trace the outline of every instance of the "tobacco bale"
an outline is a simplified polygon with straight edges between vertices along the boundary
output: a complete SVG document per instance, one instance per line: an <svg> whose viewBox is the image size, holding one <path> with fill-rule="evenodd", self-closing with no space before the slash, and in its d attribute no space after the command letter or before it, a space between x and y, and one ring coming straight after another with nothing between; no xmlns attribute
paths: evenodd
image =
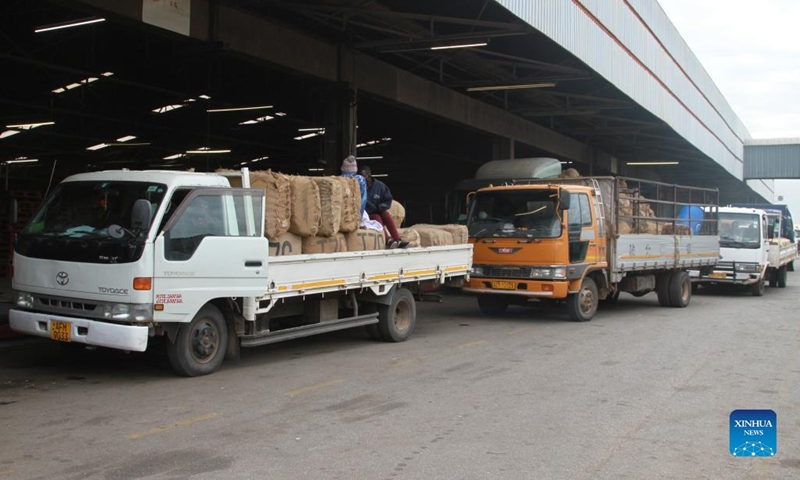
<svg viewBox="0 0 800 480"><path fill-rule="evenodd" d="M339 231L344 233L353 232L359 228L361 220L361 195L359 183L357 179L352 177L336 177L342 186L342 190L343 202L341 212L341 218Z"/></svg>
<svg viewBox="0 0 800 480"><path fill-rule="evenodd" d="M389 209L389 213L395 223L396 227L400 227L404 220L406 215L405 208L398 202L393 200Z"/></svg>
<svg viewBox="0 0 800 480"><path fill-rule="evenodd" d="M338 245L337 247L337 251L340 252L344 252L348 251L347 239L345 234L340 232L341 233L337 233L332 237L336 239Z"/></svg>
<svg viewBox="0 0 800 480"><path fill-rule="evenodd" d="M250 171L250 182L251 188L259 188L265 190L265 216L264 220L265 234L268 238L278 238L289 230L291 214L291 187L287 176L270 170L264 171ZM241 176L228 177L229 182L233 188L242 188ZM235 170L217 169L217 173L230 172L241 173Z"/></svg>
<svg viewBox="0 0 800 480"><path fill-rule="evenodd" d="M430 246L453 245L453 236L451 233L441 229L435 228L428 228L424 226L415 225L410 227L417 231L420 237L420 244L424 247Z"/></svg>
<svg viewBox="0 0 800 480"><path fill-rule="evenodd" d="M342 183L337 179L343 177L311 177L316 184L319 190L321 214L317 235L322 236L332 236L339 232L342 218L343 199L342 190Z"/></svg>
<svg viewBox="0 0 800 480"><path fill-rule="evenodd" d="M631 224L626 221L622 221L622 219L619 223L618 230L618 234L622 235L625 234L630 234L632 231Z"/></svg>
<svg viewBox="0 0 800 480"><path fill-rule="evenodd" d="M637 229L637 233L644 234L658 234L658 228L656 222L650 221L639 221L638 227Z"/></svg>
<svg viewBox="0 0 800 480"><path fill-rule="evenodd" d="M580 173L574 168L569 168L565 170L559 175L559 178L576 178L580 177Z"/></svg>
<svg viewBox="0 0 800 480"><path fill-rule="evenodd" d="M280 236L272 238L268 238L269 244L269 256L281 256L298 255L302 253L302 238L292 233L288 232Z"/></svg>
<svg viewBox="0 0 800 480"><path fill-rule="evenodd" d="M693 235L690 227L686 225L677 225L673 226L672 224L665 224L661 230L661 234L666 235Z"/></svg>
<svg viewBox="0 0 800 480"><path fill-rule="evenodd" d="M398 232L400 236L401 241L409 242L409 247L420 247L420 235L415 229L411 228L398 228Z"/></svg>
<svg viewBox="0 0 800 480"><path fill-rule="evenodd" d="M468 230L465 225L453 224L438 225L434 224L417 224L411 228L415 228L436 229L446 231L452 235L452 244L464 244L468 242Z"/></svg>
<svg viewBox="0 0 800 480"><path fill-rule="evenodd" d="M292 212L289 231L303 237L308 237L315 236L318 232L321 215L320 198L319 189L316 182L309 177L303 176L290 176L291 194Z"/></svg>
<svg viewBox="0 0 800 480"><path fill-rule="evenodd" d="M339 250L342 248L342 244L339 238L335 236L316 236L304 237L302 240L302 252L305 254L333 253L347 250Z"/></svg>
<svg viewBox="0 0 800 480"><path fill-rule="evenodd" d="M357 251L378 250L385 249L386 246L383 232L369 229L358 229L358 230L351 232L345 234L347 246L347 251Z"/></svg>

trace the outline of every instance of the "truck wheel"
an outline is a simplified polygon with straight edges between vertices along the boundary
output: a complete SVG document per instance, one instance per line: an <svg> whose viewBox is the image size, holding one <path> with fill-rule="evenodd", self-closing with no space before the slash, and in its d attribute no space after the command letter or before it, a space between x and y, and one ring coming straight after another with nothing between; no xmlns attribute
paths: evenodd
<svg viewBox="0 0 800 480"><path fill-rule="evenodd" d="M482 295L478 295L477 300L478 305L481 312L487 315L499 315L506 311L509 305L508 300L501 296L484 294Z"/></svg>
<svg viewBox="0 0 800 480"><path fill-rule="evenodd" d="M401 342L409 338L414 329L416 321L416 306L414 298L410 291L402 287L395 292L389 305L379 305L378 310L379 316L378 329L383 340L389 342Z"/></svg>
<svg viewBox="0 0 800 480"><path fill-rule="evenodd" d="M769 280L769 288L773 288L777 287L778 283L778 270L772 270L770 271Z"/></svg>
<svg viewBox="0 0 800 480"><path fill-rule="evenodd" d="M567 305L567 312L571 320L581 322L588 321L592 319L597 310L599 301L596 284L592 278L586 277L583 281L579 291L576 293L568 295L566 303Z"/></svg>
<svg viewBox="0 0 800 480"><path fill-rule="evenodd" d="M785 288L787 285L787 266L783 266L778 269L776 276L777 277L776 281L778 288Z"/></svg>
<svg viewBox="0 0 800 480"><path fill-rule="evenodd" d="M669 293L669 285L671 284L672 272L665 272L658 275L656 281L656 288L659 304L659 305L663 307L667 307L671 306L670 298Z"/></svg>
<svg viewBox="0 0 800 480"><path fill-rule="evenodd" d="M181 326L174 343L167 341L167 351L170 362L173 368L178 374L191 377L205 375L212 373L220 366L225 356L228 340L228 333L224 318L220 311L214 305L204 305L191 322Z"/></svg>
<svg viewBox="0 0 800 480"><path fill-rule="evenodd" d="M760 297L764 295L765 291L765 280L763 276L755 283L751 285L750 289L753 296Z"/></svg>
<svg viewBox="0 0 800 480"><path fill-rule="evenodd" d="M691 279L687 272L683 271L677 271L672 274L670 278L668 292L669 290L669 296L670 306L676 308L684 308L688 306L691 300L692 290Z"/></svg>

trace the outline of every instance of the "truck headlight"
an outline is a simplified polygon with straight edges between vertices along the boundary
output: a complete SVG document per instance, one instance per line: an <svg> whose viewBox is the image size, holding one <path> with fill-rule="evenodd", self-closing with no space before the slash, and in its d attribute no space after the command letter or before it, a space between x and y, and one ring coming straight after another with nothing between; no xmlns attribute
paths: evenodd
<svg viewBox="0 0 800 480"><path fill-rule="evenodd" d="M556 279L566 279L566 267L557 267L553 269L553 278Z"/></svg>
<svg viewBox="0 0 800 480"><path fill-rule="evenodd" d="M539 279L566 279L566 267L540 267L538 268L532 268L530 272L530 278Z"/></svg>
<svg viewBox="0 0 800 480"><path fill-rule="evenodd" d="M33 308L34 304L34 298L32 294L24 292L16 292L16 302L15 302L18 307L25 308Z"/></svg>
<svg viewBox="0 0 800 480"><path fill-rule="evenodd" d="M473 266L471 270L471 275L473 276L480 277L484 276L484 270L482 266Z"/></svg>
<svg viewBox="0 0 800 480"><path fill-rule="evenodd" d="M110 304L103 307L103 316L107 319L119 321L136 321L140 322L152 320L152 306L149 304Z"/></svg>
<svg viewBox="0 0 800 480"><path fill-rule="evenodd" d="M736 263L736 271L739 272L755 273L760 272L760 265L755 263Z"/></svg>

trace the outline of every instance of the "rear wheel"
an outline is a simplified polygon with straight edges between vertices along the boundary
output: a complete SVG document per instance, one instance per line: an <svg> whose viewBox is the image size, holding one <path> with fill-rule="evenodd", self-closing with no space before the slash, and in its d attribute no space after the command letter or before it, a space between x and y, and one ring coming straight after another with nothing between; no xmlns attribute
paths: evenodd
<svg viewBox="0 0 800 480"><path fill-rule="evenodd" d="M750 288L751 293L753 296L760 297L764 295L765 291L765 280L762 276L756 283L751 285Z"/></svg>
<svg viewBox="0 0 800 480"><path fill-rule="evenodd" d="M383 340L389 342L401 342L407 340L410 336L414 329L416 321L416 306L414 298L411 292L405 288L401 288L395 292L389 305L378 305L379 322L377 324L380 335Z"/></svg>
<svg viewBox="0 0 800 480"><path fill-rule="evenodd" d="M666 272L659 274L656 280L656 288L659 304L660 306L667 307L671 306L669 292L669 286L671 282L672 272Z"/></svg>
<svg viewBox="0 0 800 480"><path fill-rule="evenodd" d="M583 281L580 290L576 293L568 295L566 303L567 307L567 312L571 320L581 322L588 321L592 319L597 310L599 301L596 284L592 278L586 277Z"/></svg>
<svg viewBox="0 0 800 480"><path fill-rule="evenodd" d="M777 277L776 281L778 288L785 288L787 285L787 266L783 266L778 269L776 277Z"/></svg>
<svg viewBox="0 0 800 480"><path fill-rule="evenodd" d="M770 288L774 288L778 286L778 270L773 270L770 272L769 279L769 284Z"/></svg>
<svg viewBox="0 0 800 480"><path fill-rule="evenodd" d="M678 271L671 274L669 285L669 299L671 307L680 308L684 308L688 306L691 300L692 288L692 284L691 279L687 272L683 271Z"/></svg>
<svg viewBox="0 0 800 480"><path fill-rule="evenodd" d="M228 340L228 330L223 315L215 306L208 304L201 309L190 323L181 326L174 342L167 342L167 351L170 362L174 370L178 373L185 376L198 376L210 374L220 366L225 356Z"/></svg>
<svg viewBox="0 0 800 480"><path fill-rule="evenodd" d="M495 295L484 294L478 296L477 299L478 305L481 312L487 315L498 315L503 313L507 310L509 303L507 299L501 296Z"/></svg>

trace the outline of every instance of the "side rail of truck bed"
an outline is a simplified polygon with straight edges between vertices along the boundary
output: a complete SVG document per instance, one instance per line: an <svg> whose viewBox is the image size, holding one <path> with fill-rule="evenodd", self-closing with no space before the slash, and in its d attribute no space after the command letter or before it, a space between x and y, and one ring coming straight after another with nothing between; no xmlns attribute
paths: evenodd
<svg viewBox="0 0 800 480"><path fill-rule="evenodd" d="M711 266L717 264L719 257L719 237L715 235L664 235L642 234L624 234L618 236L615 255L615 271L622 272L661 269L685 269L693 267Z"/></svg>
<svg viewBox="0 0 800 480"><path fill-rule="evenodd" d="M268 263L268 289L265 296L258 300L276 300L293 297L347 290L370 288L378 296L390 291L385 287L400 283L430 281L443 282L449 278L466 276L470 272L472 260L472 244L461 244L449 246L423 247L403 249L302 255L279 257L271 257Z"/></svg>

